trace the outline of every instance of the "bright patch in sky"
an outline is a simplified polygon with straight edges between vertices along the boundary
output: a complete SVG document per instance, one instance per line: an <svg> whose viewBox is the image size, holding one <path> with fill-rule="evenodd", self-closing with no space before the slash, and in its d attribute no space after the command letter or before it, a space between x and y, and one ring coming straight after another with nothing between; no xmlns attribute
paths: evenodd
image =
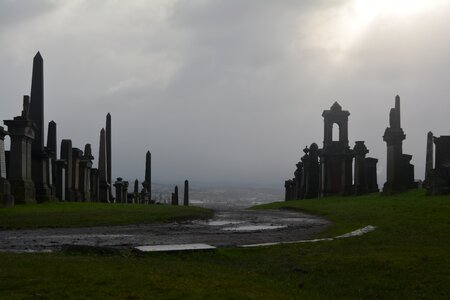
<svg viewBox="0 0 450 300"><path fill-rule="evenodd" d="M313 27L317 29L317 34L310 41L313 46L317 46L331 52L333 57L338 60L344 56L358 38L364 34L368 27L381 20L385 22L405 21L412 22L422 14L432 12L449 3L445 0L354 0L341 8L339 11L332 11L321 14L314 20Z"/></svg>

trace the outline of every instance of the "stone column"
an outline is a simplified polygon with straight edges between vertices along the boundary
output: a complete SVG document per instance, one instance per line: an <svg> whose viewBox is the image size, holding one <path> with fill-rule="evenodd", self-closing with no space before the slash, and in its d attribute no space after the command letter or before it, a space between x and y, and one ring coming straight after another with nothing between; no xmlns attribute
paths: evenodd
<svg viewBox="0 0 450 300"><path fill-rule="evenodd" d="M369 152L363 141L356 141L353 149L355 156L354 174L354 178L355 194L359 195L367 193L367 186L365 166L365 155Z"/></svg>
<svg viewBox="0 0 450 300"><path fill-rule="evenodd" d="M9 181L5 178L7 177L6 166L5 152L4 143L4 137L8 134L1 125L0 127L0 207L10 207L14 206L14 198L11 194L11 187Z"/></svg>
<svg viewBox="0 0 450 300"><path fill-rule="evenodd" d="M34 182L32 181L31 166L32 165L31 158L32 143L35 137L36 126L29 118L29 96L24 96L22 115L14 118L13 120L5 120L4 124L8 126L9 134L11 138L11 143L8 169L9 181L11 188L11 192L15 199L16 204L36 203Z"/></svg>
<svg viewBox="0 0 450 300"><path fill-rule="evenodd" d="M184 206L188 206L189 204L189 181L187 180L185 180L184 185L184 202L183 200Z"/></svg>
<svg viewBox="0 0 450 300"><path fill-rule="evenodd" d="M123 203L128 203L128 191L129 183L128 181L124 181L123 184L123 188L122 197Z"/></svg>
<svg viewBox="0 0 450 300"><path fill-rule="evenodd" d="M82 158L83 154L83 153L80 149L76 148L72 148L72 187L74 191L75 195L75 201L82 201L80 185L80 162Z"/></svg>
<svg viewBox="0 0 450 300"><path fill-rule="evenodd" d="M377 165L378 159L377 159L369 157L365 159L365 168L367 188L369 193L379 192L379 190L377 180Z"/></svg>
<svg viewBox="0 0 450 300"><path fill-rule="evenodd" d="M133 203L138 204L140 203L139 186L139 182L137 178L134 183L134 190L133 199Z"/></svg>
<svg viewBox="0 0 450 300"><path fill-rule="evenodd" d="M72 178L73 174L72 153L72 141L69 139L63 139L61 142L60 157L63 161L64 159L66 163L65 174L65 200L68 201L74 201L76 200L76 196L72 183L73 182Z"/></svg>
<svg viewBox="0 0 450 300"><path fill-rule="evenodd" d="M79 181L80 187L79 187L81 195L82 201L88 202L91 201L91 180L90 176L91 176L92 161L94 158L92 155L91 144L86 144L84 149L84 153L80 161L80 176Z"/></svg>
<svg viewBox="0 0 450 300"><path fill-rule="evenodd" d="M175 186L174 191L174 193L172 193L172 205L177 205L179 204L178 197L178 186Z"/></svg>
<svg viewBox="0 0 450 300"><path fill-rule="evenodd" d="M433 134L430 130L427 135L426 157L425 176L425 180L424 184L426 188L428 185L430 175L433 168L433 164L434 160L433 155Z"/></svg>
<svg viewBox="0 0 450 300"><path fill-rule="evenodd" d="M145 175L144 188L145 188L148 199L151 200L151 192L152 194L151 187L151 155L150 151L147 151L146 156Z"/></svg>
<svg viewBox="0 0 450 300"><path fill-rule="evenodd" d="M67 170L67 164L66 160L56 160L55 164L56 168L55 175L56 197L61 201L65 201L66 199L66 178L65 178L67 173L66 168Z"/></svg>
<svg viewBox="0 0 450 300"><path fill-rule="evenodd" d="M110 203L110 184L107 177L107 163L106 140L105 131L102 127L100 134L99 158L98 164L99 176L99 202L105 202Z"/></svg>
<svg viewBox="0 0 450 300"><path fill-rule="evenodd" d="M56 182L56 171L57 149L57 125L53 120L48 123L47 144L46 151L49 157L49 161L47 170L48 176L47 182L51 190L52 195L56 198L56 189L57 191Z"/></svg>
<svg viewBox="0 0 450 300"><path fill-rule="evenodd" d="M91 192L90 190L91 197L91 201L95 202L99 202L99 176L98 169L96 168L92 168L91 171Z"/></svg>
<svg viewBox="0 0 450 300"><path fill-rule="evenodd" d="M123 203L123 188L124 182L123 182L121 177L118 177L116 181L113 185L115 188L115 199L116 203Z"/></svg>

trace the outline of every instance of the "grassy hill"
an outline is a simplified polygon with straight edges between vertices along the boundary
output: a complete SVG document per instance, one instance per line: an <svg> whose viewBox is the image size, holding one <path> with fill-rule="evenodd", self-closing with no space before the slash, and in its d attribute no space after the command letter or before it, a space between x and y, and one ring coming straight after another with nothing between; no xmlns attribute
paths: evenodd
<svg viewBox="0 0 450 300"><path fill-rule="evenodd" d="M241 299L448 299L450 291L450 197L426 197L422 191L413 191L398 196L384 197L377 195L354 197L317 199L276 203L257 207L256 209L275 208L286 208L300 210L322 215L333 221L334 225L321 236L332 236L348 232L367 225L374 225L378 229L363 236L316 243L284 245L249 249L222 249L206 252L137 254L131 251L101 254L78 252L64 252L49 254L0 254L0 298L13 299L33 298L52 299Z"/></svg>

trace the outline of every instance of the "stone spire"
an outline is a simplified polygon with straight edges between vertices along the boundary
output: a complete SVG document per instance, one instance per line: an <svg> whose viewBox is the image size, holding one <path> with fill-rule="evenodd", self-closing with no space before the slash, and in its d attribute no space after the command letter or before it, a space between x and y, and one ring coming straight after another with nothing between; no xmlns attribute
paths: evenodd
<svg viewBox="0 0 450 300"><path fill-rule="evenodd" d="M109 112L106 117L106 158L107 156L106 163L106 170L107 180L110 184L112 181L112 164L111 141L111 116Z"/></svg>
<svg viewBox="0 0 450 300"><path fill-rule="evenodd" d="M151 200L151 160L151 155L150 151L147 151L146 156L145 175L146 188L146 192L148 193L149 200Z"/></svg>
<svg viewBox="0 0 450 300"><path fill-rule="evenodd" d="M47 143L47 148L49 151L51 155L53 160L56 160L57 152L57 126L56 124L53 120L48 123Z"/></svg>
<svg viewBox="0 0 450 300"><path fill-rule="evenodd" d="M188 206L189 204L189 181L187 180L185 180L184 185L184 206Z"/></svg>
<svg viewBox="0 0 450 300"><path fill-rule="evenodd" d="M110 202L110 184L107 178L107 153L106 146L107 142L106 141L105 130L106 129L102 128L100 133L99 152L98 168L99 176L99 201L104 202Z"/></svg>
<svg viewBox="0 0 450 300"><path fill-rule="evenodd" d="M43 132L44 128L44 92L43 69L43 60L41 55L38 51L33 60L32 82L31 89L31 97L29 117L35 124L37 128L35 135L35 139L32 144L32 152L42 152L44 149L44 136Z"/></svg>
<svg viewBox="0 0 450 300"><path fill-rule="evenodd" d="M433 153L433 134L430 130L427 135L426 157L425 177L425 184L428 185L429 178L430 176L430 172L433 168L433 160L434 162Z"/></svg>

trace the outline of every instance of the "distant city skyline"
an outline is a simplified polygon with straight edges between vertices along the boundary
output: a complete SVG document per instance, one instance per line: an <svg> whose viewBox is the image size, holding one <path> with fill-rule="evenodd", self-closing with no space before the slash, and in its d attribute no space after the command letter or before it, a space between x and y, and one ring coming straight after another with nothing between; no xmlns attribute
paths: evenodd
<svg viewBox="0 0 450 300"><path fill-rule="evenodd" d="M194 186L246 186L282 188L285 180L291 177L304 147L314 142L323 147L323 112L336 101L349 113L349 141L352 149L356 141L363 140L370 151L369 156L378 158L378 183L381 188L385 180L386 146L382 138L385 128L389 126L389 111L398 93L402 100L401 118L406 137L403 146L404 152L412 155L417 180L424 177L427 132L431 131L437 136L450 134L448 117L450 90L450 29L446 22L450 16L450 4L446 1L372 1L368 0L310 1L191 1L165 0L124 2L112 1L0 1L0 91L3 121L19 115L22 109L22 96L30 93L33 55L40 51L44 60L45 127L52 119L57 123L58 153L62 139L72 139L73 146L82 149L86 143L91 143L95 168L98 162L99 134L108 112L112 117L112 178L121 177L127 180L144 179L145 157L148 150L152 155L152 180L157 183L182 185L186 178Z"/></svg>

